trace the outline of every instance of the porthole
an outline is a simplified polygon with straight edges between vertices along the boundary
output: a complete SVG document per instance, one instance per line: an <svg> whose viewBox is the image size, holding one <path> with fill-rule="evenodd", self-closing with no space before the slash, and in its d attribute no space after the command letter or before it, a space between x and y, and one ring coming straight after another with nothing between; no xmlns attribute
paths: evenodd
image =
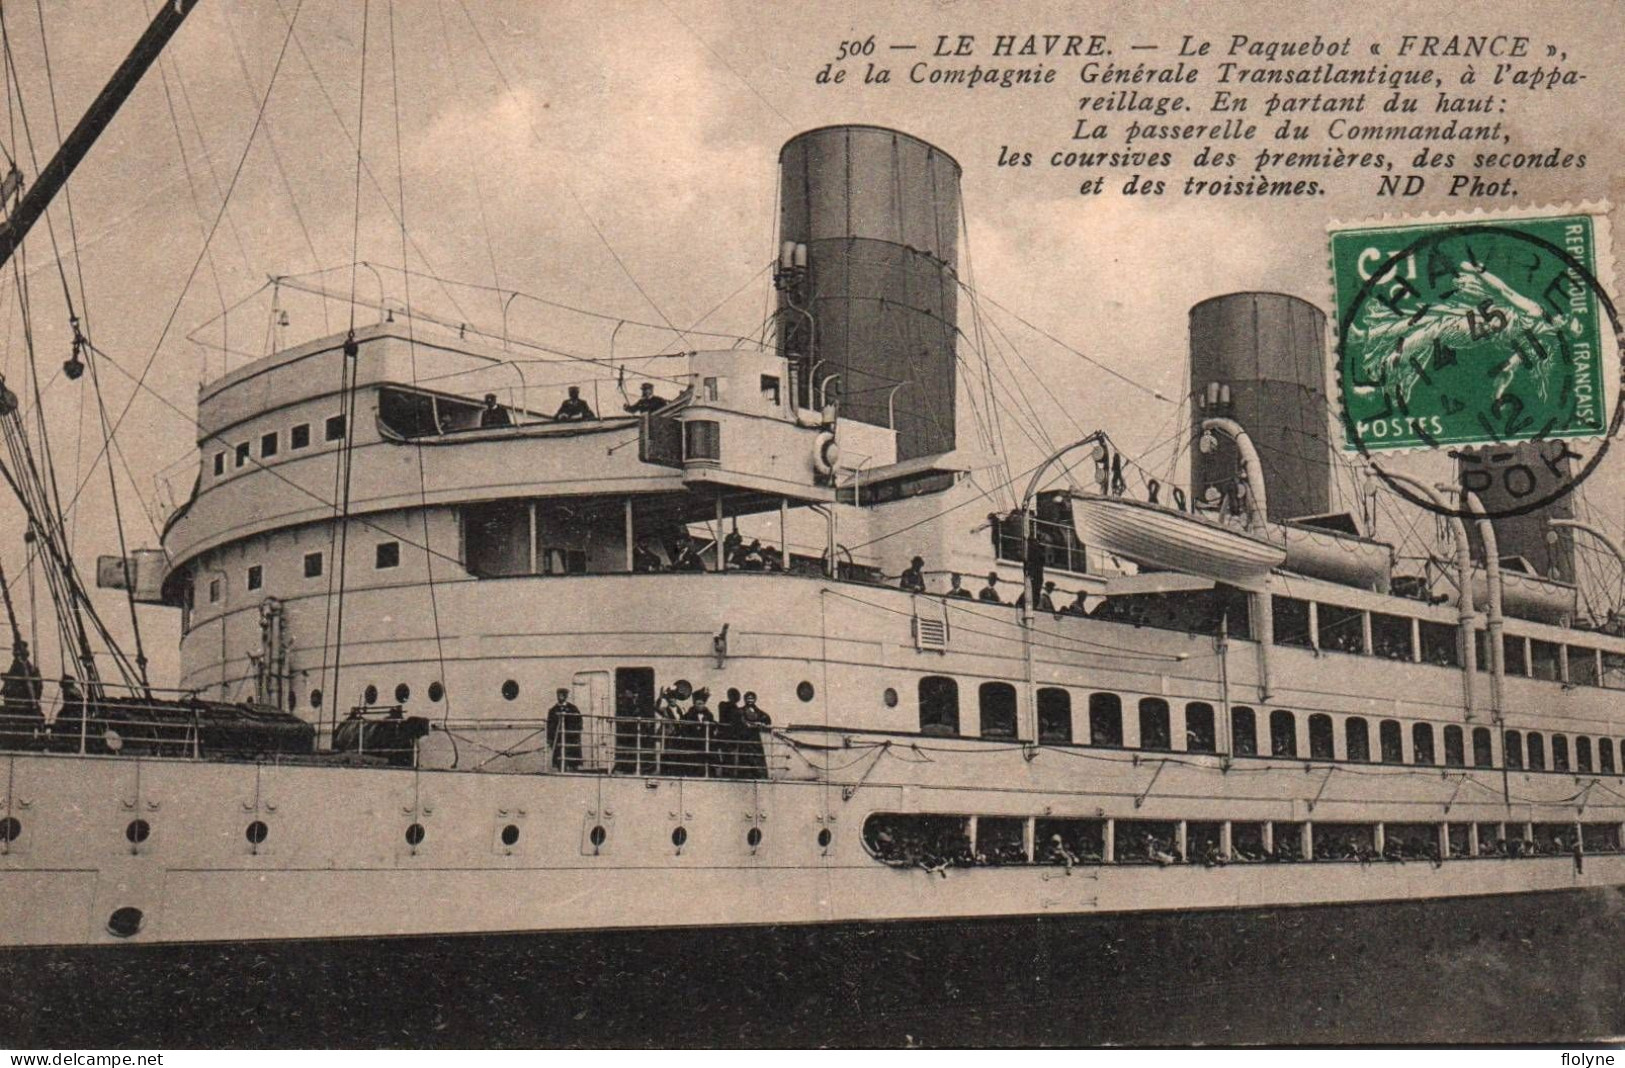
<svg viewBox="0 0 1625 1068"><path fill-rule="evenodd" d="M410 697L410 687L404 682L397 685L394 692L395 701L398 703L406 703Z"/></svg>
<svg viewBox="0 0 1625 1068"><path fill-rule="evenodd" d="M832 840L832 832L827 828L822 828L817 835L817 841L820 848L828 848Z"/></svg>
<svg viewBox="0 0 1625 1068"><path fill-rule="evenodd" d="M673 831L671 835L671 840L674 846L680 849L686 844L687 836L686 829L682 826L678 826Z"/></svg>
<svg viewBox="0 0 1625 1068"><path fill-rule="evenodd" d="M319 689L314 689L310 692L309 699L309 703L312 708L321 708L323 701L323 692Z"/></svg>
<svg viewBox="0 0 1625 1068"><path fill-rule="evenodd" d="M519 839L520 835L520 830L515 824L509 824L503 827L500 836L500 840L504 846L511 847L515 845Z"/></svg>
<svg viewBox="0 0 1625 1068"><path fill-rule="evenodd" d="M363 693L363 703L369 706L377 704L379 693L376 685L368 684Z"/></svg>
<svg viewBox="0 0 1625 1068"><path fill-rule="evenodd" d="M899 702L899 696L897 690L891 687L887 687L883 693L883 702L887 708L896 708Z"/></svg>
<svg viewBox="0 0 1625 1068"><path fill-rule="evenodd" d="M107 930L116 937L125 938L131 937L139 932L144 922L143 912L138 908L127 906L115 910L110 916L107 922Z"/></svg>
<svg viewBox="0 0 1625 1068"><path fill-rule="evenodd" d="M797 697L803 702L809 702L813 700L815 693L813 685L810 681L804 680L798 684L796 691Z"/></svg>
<svg viewBox="0 0 1625 1068"><path fill-rule="evenodd" d="M595 825L591 830L589 834L589 840L595 849L602 846L607 838L607 830L601 825Z"/></svg>
<svg viewBox="0 0 1625 1068"><path fill-rule="evenodd" d="M410 846L415 847L421 844L426 836L426 832L423 826L419 823L413 823L406 829L405 836L405 840Z"/></svg>
<svg viewBox="0 0 1625 1068"><path fill-rule="evenodd" d="M444 686L438 681L433 681L428 688L428 697L431 702L438 702L444 697Z"/></svg>
<svg viewBox="0 0 1625 1068"><path fill-rule="evenodd" d="M267 839L269 831L267 824L262 821L256 820L248 825L245 831L245 838L252 845L256 846L263 843Z"/></svg>
<svg viewBox="0 0 1625 1068"><path fill-rule="evenodd" d="M9 843L17 841L22 833L22 824L14 817L8 816L0 820L0 843Z"/></svg>
<svg viewBox="0 0 1625 1068"><path fill-rule="evenodd" d="M126 839L133 844L139 844L147 840L150 835L151 829L147 821L140 819L134 819L127 826L125 832Z"/></svg>
<svg viewBox="0 0 1625 1068"><path fill-rule="evenodd" d="M752 827L748 832L746 837L747 845L754 850L759 846L762 840L762 833L759 827Z"/></svg>
<svg viewBox="0 0 1625 1068"><path fill-rule="evenodd" d="M503 698L509 701L515 700L519 694L519 685L515 680L509 679L502 684L501 691Z"/></svg>

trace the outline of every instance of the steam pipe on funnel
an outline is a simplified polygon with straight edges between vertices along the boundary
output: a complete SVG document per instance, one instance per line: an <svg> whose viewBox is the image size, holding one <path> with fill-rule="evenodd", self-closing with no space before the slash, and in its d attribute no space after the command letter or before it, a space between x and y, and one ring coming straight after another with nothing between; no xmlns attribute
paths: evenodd
<svg viewBox="0 0 1625 1068"><path fill-rule="evenodd" d="M1464 490L1462 496L1467 511L1474 515L1484 550L1488 591L1486 616L1488 645L1491 667L1491 718L1502 738L1503 750L1505 744L1504 717L1504 692L1505 654L1503 637L1502 574L1500 569L1498 544L1493 524L1484 514L1483 506L1476 493ZM1509 776L1503 751L1502 767L1504 800L1510 805Z"/></svg>

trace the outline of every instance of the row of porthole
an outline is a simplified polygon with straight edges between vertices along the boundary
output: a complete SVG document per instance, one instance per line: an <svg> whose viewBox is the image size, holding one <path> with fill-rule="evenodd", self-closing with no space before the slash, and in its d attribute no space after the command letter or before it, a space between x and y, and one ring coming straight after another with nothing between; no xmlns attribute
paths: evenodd
<svg viewBox="0 0 1625 1068"><path fill-rule="evenodd" d="M500 694L507 701L515 701L521 692L517 680L509 679L501 683ZM796 695L803 702L811 702L816 694L811 681L802 680L797 686ZM380 692L376 685L368 684L363 691L363 703L370 706L378 703ZM410 699L411 689L404 681L396 686L394 693L396 703L404 704ZM431 702L441 702L445 693L443 686L438 680L428 686L428 697ZM320 708L325 698L322 689L313 689L308 697L311 708ZM895 691L887 690L888 706L896 706Z"/></svg>
<svg viewBox="0 0 1625 1068"><path fill-rule="evenodd" d="M138 845L145 842L151 835L151 825L144 819L131 820L125 830L125 836L130 843ZM22 824L14 817L0 818L0 843L16 842L22 834ZM258 846L269 838L269 826L262 821L256 820L248 824L245 830L245 838L251 845ZM416 847L426 839L427 832L421 823L413 823L405 830L405 840L409 846ZM506 848L516 845L521 834L516 824L506 824L500 833L500 840ZM607 839L607 830L601 825L595 825L589 833L589 840L595 848L601 847ZM754 850L761 844L763 837L760 827L751 827L747 833L746 844ZM686 827L680 826L673 830L671 839L675 847L681 848L687 841ZM817 841L820 848L827 848L832 840L832 833L827 827L818 832Z"/></svg>

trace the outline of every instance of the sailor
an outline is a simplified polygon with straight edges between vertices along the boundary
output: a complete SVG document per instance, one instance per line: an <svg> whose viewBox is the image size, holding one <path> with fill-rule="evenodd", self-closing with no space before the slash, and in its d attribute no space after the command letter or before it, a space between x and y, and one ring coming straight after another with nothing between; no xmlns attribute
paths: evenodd
<svg viewBox="0 0 1625 1068"><path fill-rule="evenodd" d="M767 778L767 770L761 732L772 725L771 717L757 704L757 694L749 690L744 696L744 702L739 711L742 739L742 758L741 763L744 775L748 777Z"/></svg>
<svg viewBox="0 0 1625 1068"><path fill-rule="evenodd" d="M641 384L639 398L630 404L623 406L625 411L632 414L652 413L666 406L669 402L656 394L652 383L646 382Z"/></svg>
<svg viewBox="0 0 1625 1068"><path fill-rule="evenodd" d="M639 573L653 573L663 570L663 563L659 555L649 546L647 538L640 538L635 543L633 553L633 571Z"/></svg>
<svg viewBox="0 0 1625 1068"><path fill-rule="evenodd" d="M1055 613L1056 609L1051 596L1057 585L1052 581L1046 581L1037 599L1037 610L1046 612Z"/></svg>
<svg viewBox="0 0 1625 1068"><path fill-rule="evenodd" d="M995 603L1003 603L1001 598L997 591L998 577L997 572L989 572L987 576L987 585L978 592L977 599L982 602Z"/></svg>
<svg viewBox="0 0 1625 1068"><path fill-rule="evenodd" d="M556 690L557 701L547 714L546 730L547 738L552 754L551 766L559 770L575 770L580 763L582 726L583 722L581 710L569 700L571 690L561 687Z"/></svg>
<svg viewBox="0 0 1625 1068"><path fill-rule="evenodd" d="M568 391L568 396L561 404L554 416L555 421L569 421L592 420L596 418L592 409L580 396L580 388L576 386L569 386Z"/></svg>
<svg viewBox="0 0 1625 1068"><path fill-rule="evenodd" d="M950 589L945 596L949 598L972 599L972 595L962 587L962 576L957 572L950 573Z"/></svg>
<svg viewBox="0 0 1625 1068"><path fill-rule="evenodd" d="M923 593L927 590L923 574L924 560L921 556L914 556L911 561L910 566L902 572L899 578L899 588L903 590Z"/></svg>
<svg viewBox="0 0 1625 1068"><path fill-rule="evenodd" d="M0 703L4 710L3 716L4 722L0 722L0 745L13 746L25 745L46 726L40 704L43 687L41 676L29 658L29 647L25 640L18 638L13 645L14 658L0 682Z"/></svg>
<svg viewBox="0 0 1625 1068"><path fill-rule="evenodd" d="M484 407L480 415L480 429L503 427L508 427L512 425L512 419L508 410L497 403L497 394L489 393L484 396Z"/></svg>

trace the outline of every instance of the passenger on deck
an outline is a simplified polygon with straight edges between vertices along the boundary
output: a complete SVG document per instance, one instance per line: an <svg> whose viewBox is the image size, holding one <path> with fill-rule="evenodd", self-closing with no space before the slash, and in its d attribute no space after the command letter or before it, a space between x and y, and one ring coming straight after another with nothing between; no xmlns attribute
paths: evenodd
<svg viewBox="0 0 1625 1068"><path fill-rule="evenodd" d="M646 382L641 384L639 399L623 407L625 411L632 414L643 414L655 412L666 406L669 402L655 393L653 384Z"/></svg>
<svg viewBox="0 0 1625 1068"><path fill-rule="evenodd" d="M916 556L911 559L910 566L902 572L899 578L899 588L903 590L924 593L926 588L923 570L925 561L922 557Z"/></svg>
<svg viewBox="0 0 1625 1068"><path fill-rule="evenodd" d="M58 749L64 751L75 751L79 749L84 729L85 710L84 699L73 677L65 675L61 681L59 689L61 702L52 725L51 733Z"/></svg>
<svg viewBox="0 0 1625 1068"><path fill-rule="evenodd" d="M982 602L993 603L1003 603L997 590L998 576L997 572L989 572L987 576L987 585L978 592L977 599Z"/></svg>
<svg viewBox="0 0 1625 1068"><path fill-rule="evenodd" d="M672 570L680 572L702 572L706 570L705 563L699 551L696 538L688 537L682 543L677 556L672 565Z"/></svg>
<svg viewBox="0 0 1625 1068"><path fill-rule="evenodd" d="M508 427L513 425L511 416L508 410L498 404L496 393L484 395L484 407L480 415L480 429L504 427Z"/></svg>
<svg viewBox="0 0 1625 1068"><path fill-rule="evenodd" d="M554 416L555 421L570 421L593 420L597 417L591 408L580 396L580 388L576 386L569 386L568 391L568 397L561 404Z"/></svg>
<svg viewBox="0 0 1625 1068"><path fill-rule="evenodd" d="M1066 616L1087 617L1088 613L1085 590L1078 590L1073 601L1060 610L1060 614Z"/></svg>
<svg viewBox="0 0 1625 1068"><path fill-rule="evenodd" d="M972 599L972 595L962 587L962 576L957 572L950 573L950 589L945 596L949 598Z"/></svg>
<svg viewBox="0 0 1625 1068"><path fill-rule="evenodd" d="M9 746L27 745L46 725L40 703L43 686L41 676L31 661L27 642L19 638L14 642L14 656L0 683L0 705L3 709L3 720L0 724L0 745Z"/></svg>
<svg viewBox="0 0 1625 1068"><path fill-rule="evenodd" d="M693 692L690 708L683 715L679 730L680 742L679 749L681 764L678 770L679 774L703 777L710 774L715 738L716 719L707 705L709 690L703 687Z"/></svg>
<svg viewBox="0 0 1625 1068"><path fill-rule="evenodd" d="M1079 862L1077 857L1069 850L1060 834L1052 834L1044 854L1044 861L1053 864L1064 864L1068 871Z"/></svg>
<svg viewBox="0 0 1625 1068"><path fill-rule="evenodd" d="M551 766L558 770L574 770L580 766L583 720L581 711L569 699L571 690L561 687L556 690L557 702L547 713L546 732L551 752Z"/></svg>
<svg viewBox="0 0 1625 1068"><path fill-rule="evenodd" d="M673 749L678 747L677 735L682 711L673 686L662 689L654 709L656 722L654 730L655 766L657 770L671 775L674 761Z"/></svg>
<svg viewBox="0 0 1625 1068"><path fill-rule="evenodd" d="M1052 597L1056 584L1052 581L1046 581L1037 598L1037 610L1052 613L1057 612Z"/></svg>
<svg viewBox="0 0 1625 1068"><path fill-rule="evenodd" d="M652 573L664 570L664 565L660 556L649 546L647 538L639 538L634 546L633 555L633 571L640 573Z"/></svg>
<svg viewBox="0 0 1625 1068"><path fill-rule="evenodd" d="M768 773L761 732L772 725L771 717L758 705L756 692L746 692L740 714L742 741L742 775L754 778L766 778Z"/></svg>
<svg viewBox="0 0 1625 1068"><path fill-rule="evenodd" d="M745 547L742 535L736 530L730 532L724 538L723 545L724 563L727 570L744 570Z"/></svg>
<svg viewBox="0 0 1625 1068"><path fill-rule="evenodd" d="M740 754L743 729L740 714L740 691L736 688L729 688L723 701L719 702L716 710L717 724L715 730L716 740L714 748L718 756L716 763L721 777L726 778L737 777L741 764Z"/></svg>
<svg viewBox="0 0 1625 1068"><path fill-rule="evenodd" d="M767 569L765 552L759 539L753 539L743 551L741 569L749 571L763 571Z"/></svg>

